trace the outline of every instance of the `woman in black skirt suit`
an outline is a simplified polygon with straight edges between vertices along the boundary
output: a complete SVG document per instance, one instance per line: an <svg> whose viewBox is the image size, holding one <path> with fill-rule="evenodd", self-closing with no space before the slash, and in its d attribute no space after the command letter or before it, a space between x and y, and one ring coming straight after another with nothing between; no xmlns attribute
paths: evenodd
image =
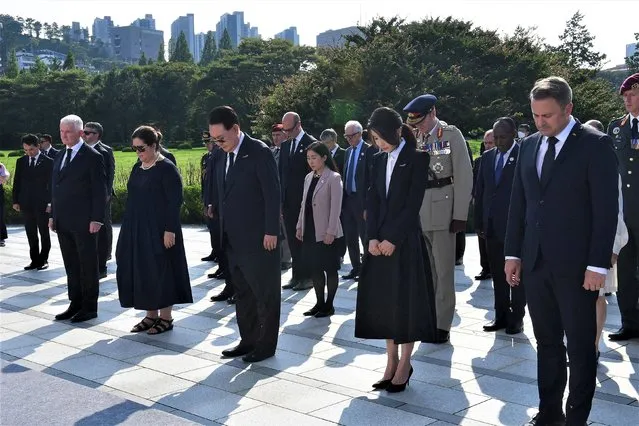
<svg viewBox="0 0 639 426"><path fill-rule="evenodd" d="M322 142L314 142L307 149L307 161L312 171L305 178L302 204L296 230L296 236L302 243L302 258L311 273L317 300L316 306L303 314L307 316L313 316L317 318L330 316L334 314L333 302L337 290L343 232L340 217L343 189L340 175L337 171L334 161L327 147ZM328 297L324 300L324 287L328 287Z"/></svg>
<svg viewBox="0 0 639 426"><path fill-rule="evenodd" d="M132 328L131 332L145 331L149 334L159 334L173 329L172 308L174 304L193 303L180 219L180 211L183 199L182 182L176 166L160 153L161 134L151 126L141 126L132 134L132 146L141 161L134 165L127 186L127 200L116 250L117 269L116 274L120 302L122 307L146 310L146 317Z"/></svg>
<svg viewBox="0 0 639 426"><path fill-rule="evenodd" d="M401 116L394 110L387 108L377 108L370 117L368 127L371 137L382 151L374 156L371 182L367 195L367 228L369 243L358 287L355 328L355 337L371 339L386 339L387 353L387 367L381 380L372 386L376 389L384 389L390 392L399 392L404 390L413 371L410 360L415 342L433 340L436 332L436 322L433 283L420 225L419 214L426 187L429 158L427 152L416 151L416 141L411 129L402 123Z"/></svg>

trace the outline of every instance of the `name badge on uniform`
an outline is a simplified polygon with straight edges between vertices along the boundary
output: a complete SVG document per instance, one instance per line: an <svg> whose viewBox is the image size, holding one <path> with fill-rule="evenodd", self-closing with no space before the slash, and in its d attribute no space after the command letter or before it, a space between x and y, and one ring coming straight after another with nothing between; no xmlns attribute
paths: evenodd
<svg viewBox="0 0 639 426"><path fill-rule="evenodd" d="M620 129L619 127L615 127L613 130L613 134L616 135L618 135L620 133Z"/></svg>

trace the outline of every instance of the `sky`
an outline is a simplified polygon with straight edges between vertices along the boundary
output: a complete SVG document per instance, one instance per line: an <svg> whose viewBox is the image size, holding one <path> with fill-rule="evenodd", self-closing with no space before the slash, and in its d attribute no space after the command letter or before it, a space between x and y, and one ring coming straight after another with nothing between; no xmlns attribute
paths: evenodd
<svg viewBox="0 0 639 426"><path fill-rule="evenodd" d="M315 35L330 29L336 29L369 22L377 16L390 17L399 16L409 21L448 16L472 22L481 28L495 30L504 35L511 34L517 26L536 27L536 33L550 44L558 44L558 37L564 30L566 21L578 10L585 15L583 22L595 38L594 48L608 56L605 68L624 63L626 44L634 43L634 33L639 31L639 21L636 16L636 0L447 0L441 1L419 0L236 0L232 1L200 0L28 0L18 1L2 0L0 13L31 18L44 22L70 25L72 21L77 21L90 32L94 17L111 16L116 26L125 26L147 14L152 14L156 21L156 29L164 31L165 43L170 37L170 25L178 17L192 12L195 16L195 33L213 31L222 14L244 10L245 21L258 28L262 38L271 38L277 33L292 26L297 27L301 44L315 46Z"/></svg>

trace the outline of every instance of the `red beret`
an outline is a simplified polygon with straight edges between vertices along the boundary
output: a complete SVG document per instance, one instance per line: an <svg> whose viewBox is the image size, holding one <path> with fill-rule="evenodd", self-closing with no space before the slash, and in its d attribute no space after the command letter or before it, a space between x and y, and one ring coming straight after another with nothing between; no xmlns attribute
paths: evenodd
<svg viewBox="0 0 639 426"><path fill-rule="evenodd" d="M632 75L625 79L620 88L619 92L622 96L624 92L625 92L632 89L639 89L639 73L636 73Z"/></svg>
<svg viewBox="0 0 639 426"><path fill-rule="evenodd" d="M277 123L272 126L272 132L276 132L284 130L283 129L283 125L281 123Z"/></svg>

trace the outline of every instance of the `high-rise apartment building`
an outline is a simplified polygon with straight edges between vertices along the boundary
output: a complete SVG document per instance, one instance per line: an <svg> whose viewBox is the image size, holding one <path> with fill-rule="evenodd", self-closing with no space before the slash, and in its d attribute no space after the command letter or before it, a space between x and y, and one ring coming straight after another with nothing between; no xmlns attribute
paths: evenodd
<svg viewBox="0 0 639 426"><path fill-rule="evenodd" d="M216 26L216 42L218 47L223 36L225 30L227 30L231 39L231 44L233 48L237 48L239 45L242 39L250 37L256 38L260 37L257 27L251 27L249 23L244 23L244 12L236 11L231 14L225 14L220 17L220 21Z"/></svg>
<svg viewBox="0 0 639 426"><path fill-rule="evenodd" d="M625 57L631 57L635 54L636 50L636 47L637 43L626 44L626 53Z"/></svg>
<svg viewBox="0 0 639 426"><path fill-rule="evenodd" d="M147 59L156 60L160 47L164 40L162 31L154 30L131 25L126 27L114 27L113 32L113 46L115 55L118 59L129 62L138 62L143 52Z"/></svg>
<svg viewBox="0 0 639 426"><path fill-rule="evenodd" d="M111 44L111 40L112 38L114 25L112 20L110 16L105 16L103 19L99 18L95 18L92 28L92 34L96 42L99 40L106 44Z"/></svg>
<svg viewBox="0 0 639 426"><path fill-rule="evenodd" d="M363 33L355 26L350 27L334 30L330 30L319 34L316 38L316 43L317 47L340 47L344 45L346 41L344 37L346 35L350 35L354 34L363 35Z"/></svg>
<svg viewBox="0 0 639 426"><path fill-rule="evenodd" d="M289 41L295 46L299 46L299 36L297 32L297 28L295 27L291 27L279 33L275 34L274 38L279 39L284 39Z"/></svg>
<svg viewBox="0 0 639 426"><path fill-rule="evenodd" d="M186 14L188 15L179 17L171 24L171 37L169 45L170 55L181 32L184 32L189 50L192 55L195 62L199 62L200 56L200 52L196 52L194 25L194 14Z"/></svg>
<svg viewBox="0 0 639 426"><path fill-rule="evenodd" d="M137 19L130 25L153 30L155 30L156 29L155 20L152 15L153 14L145 14L145 16L146 17Z"/></svg>

